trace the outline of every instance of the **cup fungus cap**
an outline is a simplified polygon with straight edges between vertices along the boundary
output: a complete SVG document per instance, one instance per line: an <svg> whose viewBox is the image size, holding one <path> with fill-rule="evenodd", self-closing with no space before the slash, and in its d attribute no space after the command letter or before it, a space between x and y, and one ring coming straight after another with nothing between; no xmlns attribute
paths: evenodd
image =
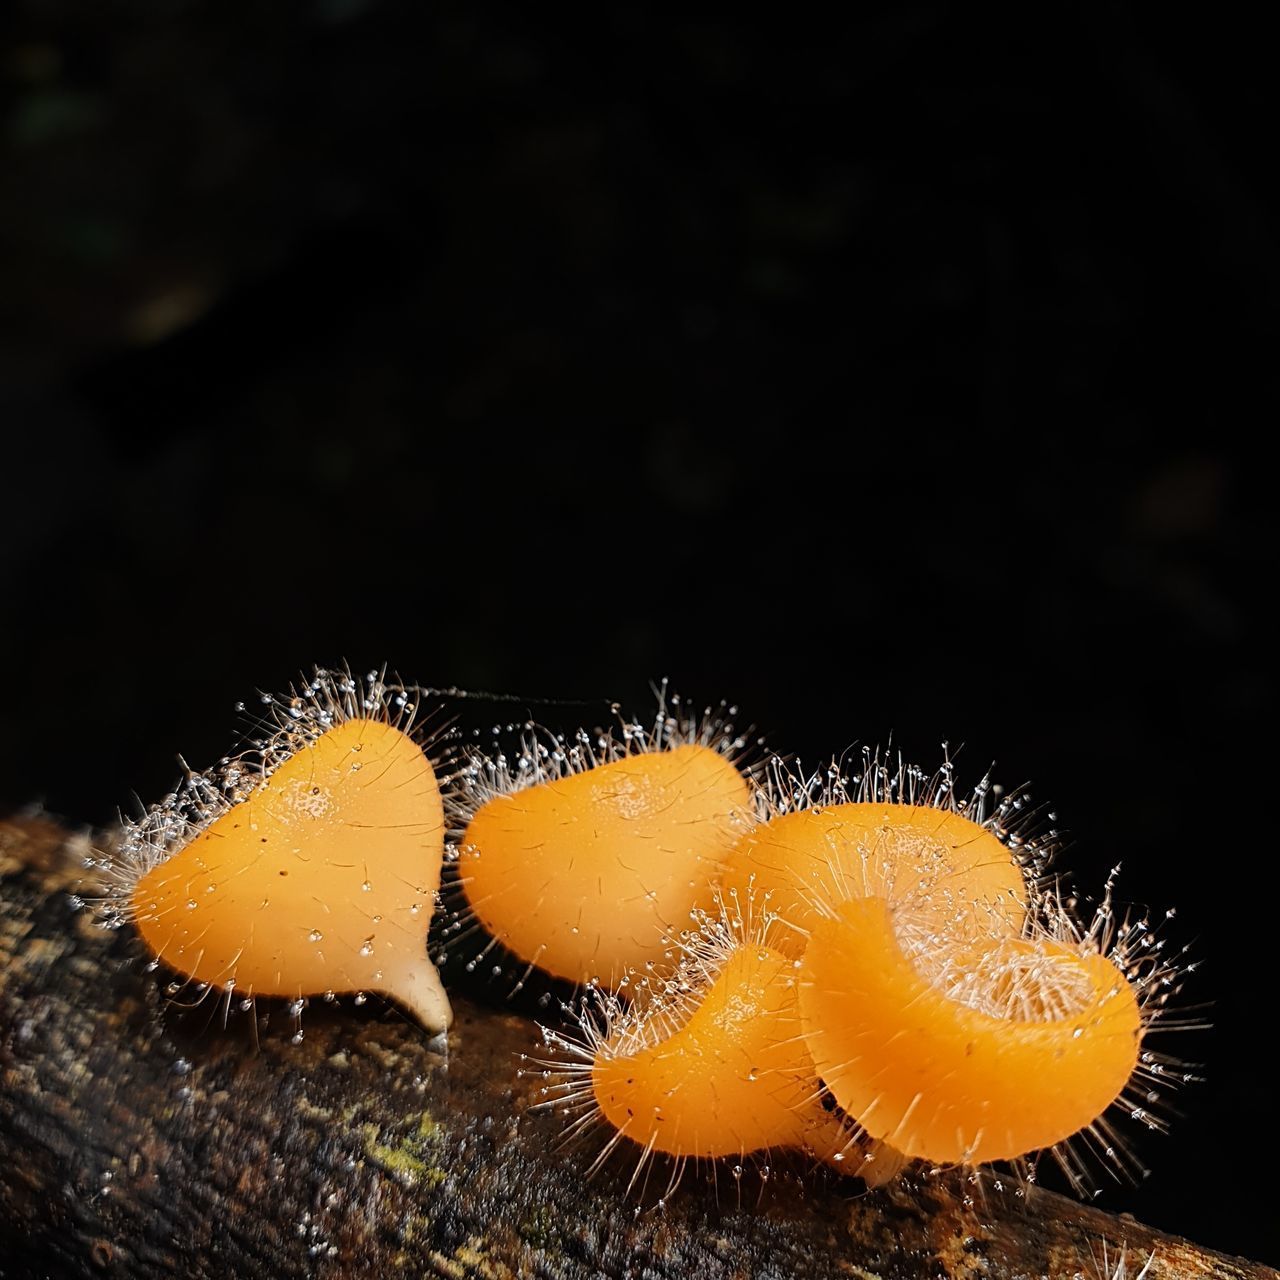
<svg viewBox="0 0 1280 1280"><path fill-rule="evenodd" d="M443 807L434 769L420 746L394 725L357 713L303 742L238 797L141 870L129 888L125 910L154 956L195 983L247 997L312 995L372 991L394 997L434 1033L449 1027L451 1009L425 946L440 880L444 835Z"/></svg>
<svg viewBox="0 0 1280 1280"><path fill-rule="evenodd" d="M911 1156L941 1163L974 1163L1014 1159L1059 1143L1094 1122L1121 1094L1137 1066L1144 1021L1136 993L1118 967L1106 956L1047 939L994 939L981 957L968 950L949 972L978 978L947 990L929 975L949 945L939 938L925 968L904 951L893 904L882 898L848 899L814 928L801 965L800 1009L815 1067L841 1106L871 1134Z"/></svg>
<svg viewBox="0 0 1280 1280"><path fill-rule="evenodd" d="M989 830L961 813L928 805L873 801L826 804L779 814L743 835L728 856L720 882L722 891L751 892L765 901L782 926L775 935L775 945L795 957L803 953L807 934L820 917L819 904L871 896L897 901L910 896L917 912L925 913L940 928L971 930L975 917L984 930L1000 919L1004 932L1016 936L1025 920L1027 892L1023 871L1014 853Z"/></svg>
<svg viewBox="0 0 1280 1280"><path fill-rule="evenodd" d="M723 753L700 743L682 743L659 750L641 751L486 799L470 816L459 844L459 875L473 913L490 933L525 961L553 975L574 982L598 981L614 986L629 972L665 962L671 953L670 934L687 923L691 909L718 874L751 802L747 780Z"/></svg>

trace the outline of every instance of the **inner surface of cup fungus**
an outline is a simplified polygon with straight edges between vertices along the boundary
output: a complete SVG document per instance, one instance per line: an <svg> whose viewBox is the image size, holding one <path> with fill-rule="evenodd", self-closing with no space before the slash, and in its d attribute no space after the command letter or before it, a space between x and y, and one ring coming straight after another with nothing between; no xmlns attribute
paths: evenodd
<svg viewBox="0 0 1280 1280"><path fill-rule="evenodd" d="M451 1021L450 1005L426 950L426 937L439 887L444 838L443 807L435 773L423 750L408 734L414 712L410 700L372 676L363 687L349 676L319 673L300 695L278 701L279 729L247 755L227 760L215 776L190 775L183 789L127 830L111 908L117 919L131 919L153 956L204 990L301 1000L308 996L373 991L395 998L431 1032L444 1031Z"/></svg>
<svg viewBox="0 0 1280 1280"><path fill-rule="evenodd" d="M1077 940L1067 926L1020 939L995 934L982 945L972 938L957 942L935 932L927 915L912 915L911 905L868 896L841 901L813 929L801 965L800 1008L815 1066L835 1098L873 1136L914 1157L945 1164L1013 1160L1059 1144L1083 1130L1110 1150L1116 1140L1103 1116L1139 1072L1142 1037L1148 1020L1142 1007L1147 976L1133 983L1131 967L1099 949L1095 939Z"/></svg>
<svg viewBox="0 0 1280 1280"><path fill-rule="evenodd" d="M669 961L672 932L688 925L690 911L719 872L724 858L750 817L751 789L735 762L746 744L724 722L709 716L690 723L664 714L651 732L628 724L620 742L611 735L580 735L573 743L527 736L516 761L473 753L462 772L454 817L458 828L458 875L472 915L493 938L530 965L569 981L618 985L627 974Z"/></svg>

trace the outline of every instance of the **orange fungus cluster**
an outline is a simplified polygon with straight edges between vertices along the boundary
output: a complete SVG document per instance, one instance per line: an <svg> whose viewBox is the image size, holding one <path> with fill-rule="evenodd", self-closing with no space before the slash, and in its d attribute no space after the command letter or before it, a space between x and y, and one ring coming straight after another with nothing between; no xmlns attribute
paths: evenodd
<svg viewBox="0 0 1280 1280"><path fill-rule="evenodd" d="M600 1158L623 1144L682 1162L792 1147L878 1183L909 1161L974 1165L1052 1150L1077 1183L1087 1178L1068 1141L1078 1134L1110 1153L1117 1142L1106 1113L1163 1068L1143 1043L1173 973L1148 930L1115 920L1108 895L1093 922L1082 925L1045 871L1052 844L1018 820L1021 798L993 799L986 781L967 797L957 794L949 763L933 776L868 755L851 777L833 765L819 783L792 775L778 760L751 767L747 742L715 715L689 721L663 706L653 727L565 740L530 730L514 756L461 750L443 798L432 763L411 733L404 691L320 674L250 761L238 757L130 827L130 870L113 902L118 918L132 920L155 958L203 989L294 999L373 990L394 997L435 1032L448 1026L451 1012L425 944L444 860L452 861L464 905L445 932L456 949L478 931L525 967L584 989L571 1025L544 1028L543 1095L581 1130L601 1123L610 1134Z"/></svg>

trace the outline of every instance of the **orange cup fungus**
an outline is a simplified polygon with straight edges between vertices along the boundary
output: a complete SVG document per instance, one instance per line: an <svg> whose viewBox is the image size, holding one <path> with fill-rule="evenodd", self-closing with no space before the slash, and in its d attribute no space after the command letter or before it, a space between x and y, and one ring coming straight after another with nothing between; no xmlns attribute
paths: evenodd
<svg viewBox="0 0 1280 1280"><path fill-rule="evenodd" d="M216 781L194 776L184 790L128 831L113 906L117 918L131 920L154 957L206 991L292 998L372 991L395 998L431 1032L444 1031L452 1020L450 1006L425 944L439 886L444 842L443 805L434 771L422 748L391 720L412 718L404 702L374 679L359 697L350 678L319 673L304 697L289 701L279 732L259 749L260 767L229 760Z"/></svg>
<svg viewBox="0 0 1280 1280"><path fill-rule="evenodd" d="M642 973L670 958L672 933L686 925L692 909L716 877L743 824L752 800L748 782L726 753L734 744L697 728L660 732L620 746L606 737L596 750L526 741L520 768L512 774L503 762L476 755L469 764L457 826L465 825L458 844L458 872L472 915L492 937L529 964L563 980L616 986L632 972Z"/></svg>
<svg viewBox="0 0 1280 1280"><path fill-rule="evenodd" d="M683 957L674 975L652 987L645 1001L625 1009L616 996L595 992L595 1011L602 1014L603 1027L590 1010L580 1015L581 1041L544 1028L545 1040L577 1061L546 1063L555 1082L543 1088L549 1104L573 1117L574 1132L602 1119L615 1133L596 1161L599 1165L624 1137L642 1149L636 1176L654 1154L675 1157L677 1172L687 1162L795 1146L857 1173L870 1164L867 1144L859 1142L840 1117L820 1105L821 1088L802 1031L798 1003L797 962L762 942L762 932L723 918L682 939Z"/></svg>
<svg viewBox="0 0 1280 1280"><path fill-rule="evenodd" d="M1016 936L1025 919L1027 894L1023 871L1014 853L988 829L958 811L922 804L858 801L829 803L779 814L744 834L727 858L720 882L721 892L756 893L783 926L776 934L776 945L790 955L803 955L807 935L818 917L816 904L871 896L896 901L910 895L917 911L927 914L940 928L960 931L985 930L998 918L1004 931Z"/></svg>
<svg viewBox="0 0 1280 1280"><path fill-rule="evenodd" d="M773 1146L798 1144L803 1140L805 1101L815 1093L816 1080L800 1035L793 961L767 947L750 944L735 947L684 1020L647 1013L641 1021L601 1043L592 1065L591 1084L602 1114L614 1128L648 1150L695 1157L738 1155Z"/></svg>
<svg viewBox="0 0 1280 1280"><path fill-rule="evenodd" d="M816 1069L838 1102L868 1133L910 1156L935 1162L973 1164L1012 1159L1059 1143L1093 1123L1121 1094L1137 1066L1144 1021L1137 996L1124 974L1106 955L1051 939L992 938L986 951L976 953L971 939L949 956L947 940L925 928L914 948L905 947L894 917L912 909L877 897L847 899L813 929L801 965L800 1007Z"/></svg>

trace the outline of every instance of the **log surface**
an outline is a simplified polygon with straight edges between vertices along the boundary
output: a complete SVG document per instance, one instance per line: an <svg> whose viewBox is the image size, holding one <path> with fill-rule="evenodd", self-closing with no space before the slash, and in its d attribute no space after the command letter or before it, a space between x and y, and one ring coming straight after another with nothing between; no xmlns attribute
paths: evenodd
<svg viewBox="0 0 1280 1280"><path fill-rule="evenodd" d="M457 997L447 1060L417 1029L385 1005L306 1012L301 1045L277 1008L254 1046L243 1015L224 1032L210 1004L185 1016L167 1004L162 974L147 973L129 931L103 931L77 900L85 891L87 841L42 818L0 821L0 1276L332 1277L358 1274L569 1278L913 1277L1097 1277L1105 1241L1110 1270L1125 1249L1131 1277L1154 1251L1149 1277L1277 1278L1270 1268L1215 1253L1043 1190L988 1188L975 1197L959 1178L905 1178L878 1193L858 1194L859 1183L776 1163L768 1180L716 1166L717 1185L689 1175L665 1206L625 1194L631 1165L620 1158L588 1181L593 1148L557 1150L563 1120L528 1109L538 1096L537 1077L518 1076L518 1057L537 1043L530 1019Z"/></svg>

